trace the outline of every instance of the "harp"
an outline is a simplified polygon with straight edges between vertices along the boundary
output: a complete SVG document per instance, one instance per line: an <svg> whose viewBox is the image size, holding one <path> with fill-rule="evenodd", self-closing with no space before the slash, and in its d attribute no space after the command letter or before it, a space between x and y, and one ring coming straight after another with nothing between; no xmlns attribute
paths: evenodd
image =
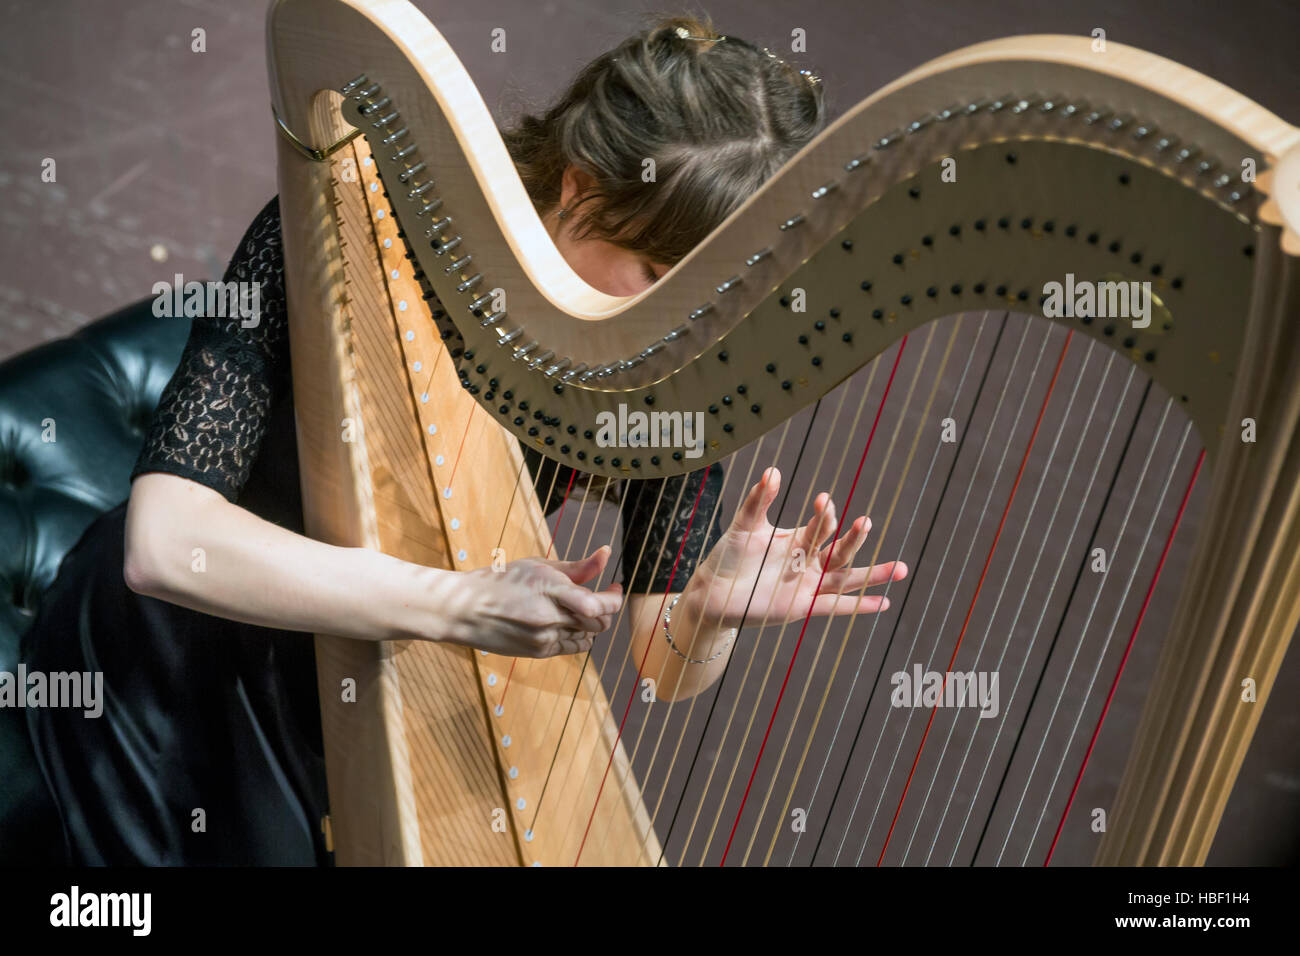
<svg viewBox="0 0 1300 956"><path fill-rule="evenodd" d="M313 537L449 568L484 567L494 556L577 552L593 540L583 504L547 521L520 445L590 475L653 483L703 466L726 468L728 505L773 461L791 478L781 524L805 521L811 490L833 487L845 514L869 510L888 550L914 567L897 617L745 630L721 686L687 701L640 703L637 665L615 641L603 656L510 661L448 645L358 643L317 636L333 845L340 864L667 864L709 862L1037 863L1056 859L1142 865L1203 863L1300 612L1300 326L1296 316L1300 213L1300 132L1240 94L1171 61L1114 43L1099 53L1088 38L1029 35L975 45L918 68L846 111L650 291L626 300L597 293L570 271L541 227L479 93L439 32L404 0L276 0L267 19L305 515ZM891 708L886 669L912 666L1003 675L1002 711L990 720L962 710ZM704 411L708 440L697 460L656 448L605 449L589 431L600 411L654 408ZM1146 321L1053 305L1051 282L1151 292ZM1147 656L1141 716L1102 722L1133 681L1124 663ZM1095 748L1110 747L1125 772L1116 788L1086 776ZM1093 807L1105 809L1104 834L1088 827Z"/></svg>

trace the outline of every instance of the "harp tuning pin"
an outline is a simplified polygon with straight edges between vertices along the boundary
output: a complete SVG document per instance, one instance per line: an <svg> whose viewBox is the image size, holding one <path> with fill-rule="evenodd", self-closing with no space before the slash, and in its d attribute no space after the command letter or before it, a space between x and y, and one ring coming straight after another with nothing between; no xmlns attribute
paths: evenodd
<svg viewBox="0 0 1300 956"><path fill-rule="evenodd" d="M1089 107L1086 102L1073 102L1065 104L1061 109L1061 115L1067 118L1072 118Z"/></svg>
<svg viewBox="0 0 1300 956"><path fill-rule="evenodd" d="M480 272L475 274L457 285L457 292L464 292L470 290L482 281L482 276Z"/></svg>
<svg viewBox="0 0 1300 956"><path fill-rule="evenodd" d="M414 200L422 196L434 187L434 182L430 180L413 189L408 192L408 199Z"/></svg>
<svg viewBox="0 0 1300 956"><path fill-rule="evenodd" d="M533 358L527 363L527 367L531 370L535 370L543 364L551 360L555 354L553 350L548 350Z"/></svg>
<svg viewBox="0 0 1300 956"><path fill-rule="evenodd" d="M377 120L372 124L374 128L379 129L384 127L390 124L401 116L397 111L393 111L393 112Z"/></svg>
<svg viewBox="0 0 1300 956"><path fill-rule="evenodd" d="M788 219L779 226L780 230L786 231L799 225L804 222L804 217L801 213L796 215Z"/></svg>
<svg viewBox="0 0 1300 956"><path fill-rule="evenodd" d="M1196 164L1196 170L1198 175L1205 175L1213 171L1218 165L1216 161L1207 157Z"/></svg>
<svg viewBox="0 0 1300 956"><path fill-rule="evenodd" d="M459 246L463 240L463 236L457 235L444 241L439 245L434 248L435 254L441 256L448 252L453 250Z"/></svg>
<svg viewBox="0 0 1300 956"><path fill-rule="evenodd" d="M409 127L403 127L386 136L380 141L384 145L390 145L394 143L403 136L407 135L409 131ZM396 159L408 154L404 151L393 157ZM412 146L407 148L409 151L415 147Z"/></svg>
<svg viewBox="0 0 1300 956"><path fill-rule="evenodd" d="M1034 97L1016 99L1011 106L1011 111L1013 114L1020 115L1029 111L1035 103Z"/></svg>
<svg viewBox="0 0 1300 956"><path fill-rule="evenodd" d="M492 300L494 294L487 292L470 302L467 307L471 314L477 315L482 308Z"/></svg>
<svg viewBox="0 0 1300 956"><path fill-rule="evenodd" d="M966 105L964 111L967 116L974 116L989 106L991 101L986 96L981 98Z"/></svg>
<svg viewBox="0 0 1300 956"><path fill-rule="evenodd" d="M377 82L365 89L357 92L356 97L358 100L363 99L368 99L372 96L380 91L381 87Z"/></svg>
<svg viewBox="0 0 1300 956"><path fill-rule="evenodd" d="M416 145L412 143L395 153L392 158L395 161L399 161L404 159L416 151Z"/></svg>
<svg viewBox="0 0 1300 956"><path fill-rule="evenodd" d="M513 350L512 357L516 360L522 359L537 347L539 343L536 339L527 344Z"/></svg>
<svg viewBox="0 0 1300 956"><path fill-rule="evenodd" d="M588 367L585 362L563 372L560 377L562 382L569 382L575 377L582 375L588 371Z"/></svg>
<svg viewBox="0 0 1300 956"><path fill-rule="evenodd" d="M765 248L750 256L746 260L747 266L753 266L771 254L771 248Z"/></svg>
<svg viewBox="0 0 1300 956"><path fill-rule="evenodd" d="M438 209L443 204L443 200L438 197L424 203L422 207L417 212L417 216L424 216ZM417 196L410 196L411 200L419 197ZM427 232L425 237L432 238Z"/></svg>
<svg viewBox="0 0 1300 956"><path fill-rule="evenodd" d="M710 302L694 310L688 314L688 319L692 321L697 320L705 314L714 309L714 304Z"/></svg>
<svg viewBox="0 0 1300 956"><path fill-rule="evenodd" d="M988 113L996 113L1001 111L1017 99L1013 94L1008 93L994 99L988 104L987 109Z"/></svg>
<svg viewBox="0 0 1300 956"><path fill-rule="evenodd" d="M472 254L468 254L460 258L452 261L444 270L445 274L450 275L459 272L463 272L465 267L472 261Z"/></svg>
<svg viewBox="0 0 1300 956"><path fill-rule="evenodd" d="M522 326L508 333L501 334L497 342L498 346L504 346L508 345L520 337L524 331Z"/></svg>
<svg viewBox="0 0 1300 956"><path fill-rule="evenodd" d="M1108 125L1109 129L1114 132L1118 132L1125 128L1132 120L1132 117L1127 115L1120 115L1114 117Z"/></svg>
<svg viewBox="0 0 1300 956"><path fill-rule="evenodd" d="M571 363L571 358L565 357L558 362L550 366L544 370L544 374L548 377L552 377L568 368Z"/></svg>
<svg viewBox="0 0 1300 956"><path fill-rule="evenodd" d="M935 114L935 118L941 122L946 122L962 112L962 108L959 104L955 104L939 111Z"/></svg>
<svg viewBox="0 0 1300 956"><path fill-rule="evenodd" d="M403 183L407 183L417 174L428 166L423 160L414 166L408 168L398 175L399 181Z"/></svg>
<svg viewBox="0 0 1300 956"><path fill-rule="evenodd" d="M838 187L838 183L832 182L818 188L811 193L812 198L815 200L823 198Z"/></svg>
<svg viewBox="0 0 1300 956"><path fill-rule="evenodd" d="M1102 110L1091 110L1083 117L1085 124L1090 125L1094 125L1104 119L1109 115L1108 111Z"/></svg>
<svg viewBox="0 0 1300 956"><path fill-rule="evenodd" d="M897 142L903 135L901 130L895 130L876 141L874 148L881 150L885 149Z"/></svg>
<svg viewBox="0 0 1300 956"><path fill-rule="evenodd" d="M1178 151L1175 157L1176 161L1180 163L1184 162L1198 155L1200 151L1198 146L1189 144Z"/></svg>
<svg viewBox="0 0 1300 956"><path fill-rule="evenodd" d="M1133 132L1133 139L1140 141L1145 139L1154 132L1154 128L1149 124L1142 123L1137 125Z"/></svg>
<svg viewBox="0 0 1300 956"><path fill-rule="evenodd" d="M365 74L361 74L351 81L345 84L339 91L342 95L346 96L368 80Z"/></svg>
<svg viewBox="0 0 1300 956"><path fill-rule="evenodd" d="M852 160L845 164L844 168L846 172L852 172L857 170L869 163L870 159L868 155L863 155Z"/></svg>
<svg viewBox="0 0 1300 956"><path fill-rule="evenodd" d="M914 134L922 131L934 122L935 118L935 114L930 114L912 122L905 131L909 134Z"/></svg>
<svg viewBox="0 0 1300 956"><path fill-rule="evenodd" d="M1222 188L1226 186L1232 181L1232 177L1226 173L1222 173L1214 179L1213 183L1216 188Z"/></svg>
<svg viewBox="0 0 1300 956"><path fill-rule="evenodd" d="M1158 152L1163 152L1176 145L1178 141L1176 137L1170 136L1162 136L1154 143L1154 149Z"/></svg>
<svg viewBox="0 0 1300 956"><path fill-rule="evenodd" d="M663 338L663 342L670 342L675 340L688 333L690 327L684 324L675 328L666 334Z"/></svg>
<svg viewBox="0 0 1300 956"><path fill-rule="evenodd" d="M1060 104L1061 98L1059 95L1051 95L1045 97L1039 107L1039 111L1044 114L1054 112Z"/></svg>
<svg viewBox="0 0 1300 956"><path fill-rule="evenodd" d="M501 310L490 314L483 319L480 323L481 327L490 327L495 325L502 321L507 315L507 311Z"/></svg>
<svg viewBox="0 0 1300 956"><path fill-rule="evenodd" d="M360 114L365 115L383 109L391 104L391 97L385 96L378 101L361 104L357 109Z"/></svg>
<svg viewBox="0 0 1300 956"><path fill-rule="evenodd" d="M738 275L730 278L720 285L716 287L716 293L722 294L727 292L741 284L742 280Z"/></svg>

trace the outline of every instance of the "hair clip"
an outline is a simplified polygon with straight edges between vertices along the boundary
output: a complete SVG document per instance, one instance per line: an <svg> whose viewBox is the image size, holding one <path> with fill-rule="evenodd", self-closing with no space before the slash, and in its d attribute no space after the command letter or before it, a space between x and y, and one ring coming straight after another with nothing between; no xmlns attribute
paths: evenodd
<svg viewBox="0 0 1300 956"><path fill-rule="evenodd" d="M687 28L678 26L675 30L675 34L682 39L690 39L708 42L717 42L726 40L726 35L721 35L717 37L701 37L690 34Z"/></svg>
<svg viewBox="0 0 1300 956"><path fill-rule="evenodd" d="M806 69L799 69L797 72L802 76L806 78L809 83L814 85L821 83L821 79L818 75L811 71ZM762 52L766 54L769 58L777 60L784 65L790 65L767 47L762 47Z"/></svg>

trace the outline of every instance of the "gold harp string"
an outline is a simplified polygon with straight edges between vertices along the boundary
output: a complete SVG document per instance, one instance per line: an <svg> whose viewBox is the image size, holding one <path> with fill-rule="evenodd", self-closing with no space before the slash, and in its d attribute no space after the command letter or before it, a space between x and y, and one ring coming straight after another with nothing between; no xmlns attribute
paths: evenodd
<svg viewBox="0 0 1300 956"><path fill-rule="evenodd" d="M928 421L930 413L962 324L962 316L958 315L955 321L928 396L920 415L904 464L902 472L895 484L894 496L889 505L885 521L878 533L871 559L867 564L869 568L875 566L887 535L904 485L911 469L920 438ZM783 805L777 817L778 823L773 829L772 837L763 861L764 866L768 865L779 834L795 790L802 778L803 768L841 662L860 609L856 606L845 627L844 635L829 676L825 681L822 696L817 708L812 727L808 733ZM796 724L803 705L805 695L815 669L815 658L794 713L789 719L791 732ZM743 862L747 862L754 839L759 830L769 800L765 796ZM787 734L787 741L783 746L776 766L771 772L771 782L768 789L769 796L783 764L789 739ZM917 363L918 376L924 365L924 357L930 346L930 340L935 326L932 322L921 360ZM910 404L911 390L904 403L904 411L899 414L898 419L900 426L906 409ZM870 583L869 576L858 591L859 600L864 594ZM890 450L886 455L886 464L892 455L892 440ZM828 617L826 631L834 619ZM863 653L871 642L869 638ZM871 498L874 503L875 491ZM884 473L883 466L879 474Z"/></svg>
<svg viewBox="0 0 1300 956"><path fill-rule="evenodd" d="M985 436L971 474L978 474L993 433L993 424L997 421L1014 378L1010 371L1017 368L1031 326L1027 317L1017 347L991 417L989 429ZM1005 464L1010 445L1006 443L994 475L988 482L988 490L959 571L955 580L962 580L986 513L994 491ZM864 832L864 850L885 793L888 789L899 754L911 723L913 712L909 710L892 759L879 792L876 808ZM947 563L952 544L950 540L944 552L916 627L911 644L903 659L910 659L918 641L934 595L943 576L942 572ZM1014 434L1023 415L1030 388L1035 380L1053 330L1049 327L1045 332L1026 386L1021 391L1021 399L1008 434ZM939 643L956 594L956 588L951 588L948 605L942 620L935 630L935 641L927 659L932 661L939 648ZM836 855L836 861L851 828L868 777L864 773L863 782L856 798ZM969 502L974 483L966 485L961 505L953 522L953 528L958 526ZM868 764L867 775L872 767L887 721L882 721L881 736ZM972 408L972 418L976 412Z"/></svg>
<svg viewBox="0 0 1300 956"><path fill-rule="evenodd" d="M716 761L710 768L682 848L680 860L685 861L693 835L718 766ZM796 515L806 514L826 460L825 453L817 460L817 464ZM738 749L723 791L723 798L718 801L718 813L709 832L710 841L739 763L742 747ZM724 752L723 746L730 734L741 697L738 689L722 731L718 752ZM836 426L848 398L851 379L840 386L841 395L828 431L829 436L837 434ZM765 688L785 633L783 625L772 642L772 652L765 672L758 686ZM863 387L854 423L858 419L879 368L878 360L870 363L867 381ZM747 687L750 672L758 654L758 644L756 641L738 688ZM767 625L771 612L773 601L770 597L765 607L758 630L762 631ZM757 710L757 703L743 734L747 739ZM708 842L700 856L701 866L707 852Z"/></svg>
<svg viewBox="0 0 1300 956"><path fill-rule="evenodd" d="M742 866L746 865L776 782L810 686L834 620L833 616L827 616L824 622L793 713L788 719L786 732L775 767L769 772L767 788L741 862ZM885 449L883 462L875 468L875 480L864 512L869 515L874 510L876 499L889 468L894 450L933 341L936 324L929 322L920 357L916 362L901 409L895 414L889 442ZM896 483L895 497L886 516L884 525L878 533L873 526L876 542L872 563L879 554L894 511L894 506L901 491L901 483ZM949 348L956 334L955 329L949 336ZM841 646L841 654L849 634L847 630ZM810 625L814 615L810 606L808 621ZM847 513L841 517L838 527L842 528ZM918 424L917 435L919 439L920 428Z"/></svg>
<svg viewBox="0 0 1300 956"><path fill-rule="evenodd" d="M835 732L828 746L811 796L808 802L807 813L811 816L824 774L849 707L870 646L881 619L877 614L873 620L870 634L864 646L851 684L844 697L844 702ZM906 554L910 537L943 443L936 442L920 489L917 494L899 552ZM955 417L959 399L975 357L989 313L985 311L981 317L974 341L966 350L966 357L961 376L954 391L948 417ZM787 865L791 867L804 831L797 833ZM894 582L892 578L885 585L884 596L888 596ZM779 819L783 821L788 802ZM963 316L959 315L956 320L962 322ZM900 605L899 614L904 609Z"/></svg>
<svg viewBox="0 0 1300 956"><path fill-rule="evenodd" d="M659 732L645 772L645 779L648 784L652 774L660 744L667 729L675 699L670 699L658 720ZM711 528L723 503L727 486L734 474L735 468L728 468L724 470L723 486L708 515L706 529ZM762 453L762 445L767 436L763 435L754 447L742 488L748 488L752 479L753 471ZM629 777L644 736L645 731L650 722L648 713L639 730L629 760ZM779 460L790 425L790 419L786 419L783 426L774 459ZM663 655L657 676L653 678L656 687L662 683L663 675L669 661L668 655ZM660 788L660 796L650 817L653 821L670 779L665 775L664 786ZM657 636L658 621L651 623L651 632L647 639L648 646L652 646ZM699 634L702 621L697 621L689 642L683 646L692 647ZM686 673L684 668L679 668L678 678L673 693L676 694ZM680 730L678 746L689 725L690 710ZM734 591L736 582L733 578L727 594L728 601ZM746 535L745 541L746 546L755 532L751 529ZM691 711L699 693L691 696ZM696 562L696 566L705 557L701 554ZM728 653L734 653L734 643ZM736 456L732 455L729 460L734 462ZM684 587L678 587L678 592L684 591Z"/></svg>
<svg viewBox="0 0 1300 956"><path fill-rule="evenodd" d="M1002 717L996 730L977 784L969 802L961 828L953 844L953 851L948 863L951 865L961 844L967 826L983 786L984 779L1001 739L1002 731L1015 701L1015 697L1030 660L1050 599L1055 590L1065 563L1066 558L1071 552L1075 534L1088 504L1087 495L1080 497L1079 507L1075 514L1065 546L1061 550L1053 578L1039 611L1039 615L1031 634L1031 640L1022 657L1020 668L1003 711ZM1093 487L1102 462L1110 445L1110 441L1136 372L1136 366L1130 363L1128 376L1109 423L1101 448L1094 456L1092 471L1085 486L1090 492ZM951 798L939 821L934 843L936 844L951 803ZM974 739L973 734L957 776L960 779ZM1110 365L1116 357L1113 351L1109 359L1103 381L1108 378ZM1062 611L1063 615L1068 611L1068 607ZM1017 621L1021 610L1017 609ZM1007 759L1014 757L1014 751ZM1072 463L1067 472L1073 469ZM930 856L925 860L928 865ZM932 846L930 855L934 854ZM1082 448L1082 440L1078 445Z"/></svg>

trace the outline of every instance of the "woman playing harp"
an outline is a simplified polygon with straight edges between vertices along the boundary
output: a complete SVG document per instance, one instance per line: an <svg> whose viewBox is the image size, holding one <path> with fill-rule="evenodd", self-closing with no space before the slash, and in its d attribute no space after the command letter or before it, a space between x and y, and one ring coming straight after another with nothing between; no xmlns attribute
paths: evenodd
<svg viewBox="0 0 1300 956"><path fill-rule="evenodd" d="M495 570L459 572L419 566L373 551L329 546L303 536L293 424L278 203L273 199L250 224L224 280L260 283L260 322L200 317L152 421L127 502L100 518L70 553L26 642L28 665L45 671L100 670L108 690L104 719L90 722L52 709L27 712L36 751L61 815L72 859L79 863L211 864L308 864L328 861L318 826L327 804L311 632L325 632L361 640L413 639L450 642L523 658L585 652L622 605L622 587L590 590L611 557L607 547L573 562L526 557ZM506 145L560 253L588 284L611 295L634 295L655 282L819 132L825 112L817 78L697 20L677 18L637 34L584 68L555 107L505 133ZM622 497L623 572L637 652L667 698L694 695L719 678L750 600L772 609L763 623L884 610L889 601L860 592L907 573L901 562L854 568L854 558L870 531L864 515L839 533L835 504L823 493L805 527L774 530L766 516L780 489L780 474L770 468L748 493L726 529L720 519L722 473L717 465L679 478L631 483ZM538 488L561 489L572 483L557 465L530 458ZM641 181L642 158L657 158L657 183ZM196 807L204 810L205 830L192 827ZM642 552L681 560L635 561ZM695 501L686 513L667 505Z"/></svg>

